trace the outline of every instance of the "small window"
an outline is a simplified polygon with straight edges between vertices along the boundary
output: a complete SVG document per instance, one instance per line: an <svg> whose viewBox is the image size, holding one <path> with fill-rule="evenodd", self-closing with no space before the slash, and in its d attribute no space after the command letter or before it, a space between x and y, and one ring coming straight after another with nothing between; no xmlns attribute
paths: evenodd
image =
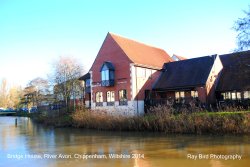
<svg viewBox="0 0 250 167"><path fill-rule="evenodd" d="M250 97L250 91L244 91L244 99L249 99Z"/></svg>
<svg viewBox="0 0 250 167"><path fill-rule="evenodd" d="M102 92L97 92L96 95L96 106L103 106L103 96Z"/></svg>
<svg viewBox="0 0 250 167"><path fill-rule="evenodd" d="M225 98L225 100L230 99L231 99L231 95L230 92L225 92L224 100Z"/></svg>
<svg viewBox="0 0 250 167"><path fill-rule="evenodd" d="M236 100L236 93L234 92L231 93L232 99L232 100Z"/></svg>
<svg viewBox="0 0 250 167"><path fill-rule="evenodd" d="M115 99L115 95L114 91L108 91L107 94L107 106L114 106Z"/></svg>
<svg viewBox="0 0 250 167"><path fill-rule="evenodd" d="M178 99L180 98L179 92L175 92L175 98Z"/></svg>
<svg viewBox="0 0 250 167"><path fill-rule="evenodd" d="M185 97L185 92L183 91L179 92L175 92L175 96L176 102L181 102ZM184 101L183 100L183 102L184 102Z"/></svg>
<svg viewBox="0 0 250 167"><path fill-rule="evenodd" d="M224 101L225 97L225 93L221 93L221 95Z"/></svg>
<svg viewBox="0 0 250 167"><path fill-rule="evenodd" d="M241 98L241 94L242 93L238 92L236 94L237 99L240 100Z"/></svg>
<svg viewBox="0 0 250 167"><path fill-rule="evenodd" d="M183 92L180 92L180 97L183 98L185 97L185 92L181 91Z"/></svg>
<svg viewBox="0 0 250 167"><path fill-rule="evenodd" d="M119 93L119 105L127 105L127 91L125 90L120 90Z"/></svg>
<svg viewBox="0 0 250 167"><path fill-rule="evenodd" d="M191 91L191 95L193 98L197 98L198 96L198 92L196 91Z"/></svg>

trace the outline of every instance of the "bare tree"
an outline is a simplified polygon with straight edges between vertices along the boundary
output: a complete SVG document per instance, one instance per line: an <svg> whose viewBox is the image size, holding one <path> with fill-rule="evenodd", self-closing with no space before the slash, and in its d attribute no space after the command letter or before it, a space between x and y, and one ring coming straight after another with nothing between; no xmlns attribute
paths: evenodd
<svg viewBox="0 0 250 167"><path fill-rule="evenodd" d="M50 103L51 100L47 98L50 94L48 81L47 80L40 77L37 77L29 82L28 87L25 88L27 94L26 95L30 97L30 100L33 104L33 106L40 106L46 103Z"/></svg>
<svg viewBox="0 0 250 167"><path fill-rule="evenodd" d="M239 18L235 23L233 29L238 33L237 37L237 41L238 49L236 49L236 51L240 51L249 49L250 47L250 5L249 7L249 11L245 11L243 12L247 15L243 18Z"/></svg>
<svg viewBox="0 0 250 167"><path fill-rule="evenodd" d="M82 75L83 71L83 68L81 64L77 59L70 57L61 57L54 63L53 68L52 81L54 85L54 93L57 97L57 101L60 101L64 103L67 111L69 111L69 104L71 98L75 103L75 101L76 95L80 94L82 91L81 82L77 79Z"/></svg>

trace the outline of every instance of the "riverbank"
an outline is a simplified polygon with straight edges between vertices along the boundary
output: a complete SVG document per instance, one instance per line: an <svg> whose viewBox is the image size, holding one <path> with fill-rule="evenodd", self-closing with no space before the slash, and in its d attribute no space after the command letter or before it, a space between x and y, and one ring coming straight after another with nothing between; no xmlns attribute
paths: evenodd
<svg viewBox="0 0 250 167"><path fill-rule="evenodd" d="M0 116L15 116L16 114L16 112L0 112Z"/></svg>
<svg viewBox="0 0 250 167"><path fill-rule="evenodd" d="M108 115L101 112L89 111L90 110L81 111L77 111L73 113L69 114L65 114L52 118L47 116L41 115L37 115L32 117L35 121L43 124L48 126L63 127L70 127L92 129L104 130L121 131L143 131L160 132L169 133L192 134L250 134L250 111L234 111L212 112L201 111L197 112L187 113L189 112L182 112L177 114L171 110L160 107L153 110L155 111L150 113L143 116L128 116Z"/></svg>
<svg viewBox="0 0 250 167"><path fill-rule="evenodd" d="M173 134L138 132L103 131L75 128L51 128L35 122L30 119L23 117L10 117L0 117L0 127L1 137L0 148L2 148L0 154L1 166L5 166L10 167L19 165L40 167L49 166L63 167L68 166L86 166L117 167L144 166L142 167L153 166L161 167L170 166L180 166L184 163L186 167L200 166L205 167L217 166L226 167L247 167L250 163L250 147L249 143L250 139L250 135L197 135ZM232 160L199 158L195 160L187 157L190 155L206 155L211 154L232 155L237 154L242 156L242 160ZM138 158L110 158L109 154L113 154L138 155ZM88 155L97 155L106 155L108 159L98 159L94 158L84 159L83 156ZM58 158L62 155L72 155L72 158ZM58 156L56 158L46 158L48 154L52 157ZM41 156L43 159L35 158L35 156ZM144 156L146 158L140 158L140 155ZM14 124L17 118L17 125Z"/></svg>

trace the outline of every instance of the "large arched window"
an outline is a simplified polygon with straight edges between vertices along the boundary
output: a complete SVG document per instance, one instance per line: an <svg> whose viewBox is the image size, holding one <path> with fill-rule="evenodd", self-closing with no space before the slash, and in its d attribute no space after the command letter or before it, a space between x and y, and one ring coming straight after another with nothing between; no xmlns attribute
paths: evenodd
<svg viewBox="0 0 250 167"><path fill-rule="evenodd" d="M104 62L104 63L101 68L100 70L101 74L101 85L104 86L114 86L114 77L115 79L114 72L115 70L113 64L110 62Z"/></svg>

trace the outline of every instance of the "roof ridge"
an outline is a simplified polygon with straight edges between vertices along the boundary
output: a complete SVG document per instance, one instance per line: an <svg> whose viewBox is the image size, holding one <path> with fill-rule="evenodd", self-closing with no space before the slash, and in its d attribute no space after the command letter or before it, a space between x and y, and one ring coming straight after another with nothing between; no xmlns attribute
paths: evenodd
<svg viewBox="0 0 250 167"><path fill-rule="evenodd" d="M108 32L108 34L110 34L113 38L113 36L127 40L137 43L143 45L157 49L158 49L162 50L166 52L165 50L159 47L144 43L141 42L133 39L131 39L127 37L117 34L116 34L112 32ZM114 40L118 43L115 39Z"/></svg>
<svg viewBox="0 0 250 167"><path fill-rule="evenodd" d="M110 36L118 46L126 56L132 63L134 61L129 57L124 49L117 41L118 40L115 40L114 36L118 36L118 37L120 36L113 33L109 32L108 32L107 36L110 35Z"/></svg>
<svg viewBox="0 0 250 167"><path fill-rule="evenodd" d="M219 56L225 56L237 54L248 53L249 52L250 54L250 50L246 50L244 51L234 52L223 54L219 54Z"/></svg>
<svg viewBox="0 0 250 167"><path fill-rule="evenodd" d="M130 61L134 63L148 65L161 68L164 62L168 62L173 60L172 59L167 52L163 49L153 46L125 37L108 32L108 36L110 36L114 41L127 56L130 60Z"/></svg>
<svg viewBox="0 0 250 167"><path fill-rule="evenodd" d="M211 57L212 59L212 57L218 55L216 54L212 54L214 55L210 55L198 57L187 59L180 61L174 61L166 63L163 64L177 63L181 63L194 60L197 59L203 58L207 58Z"/></svg>

